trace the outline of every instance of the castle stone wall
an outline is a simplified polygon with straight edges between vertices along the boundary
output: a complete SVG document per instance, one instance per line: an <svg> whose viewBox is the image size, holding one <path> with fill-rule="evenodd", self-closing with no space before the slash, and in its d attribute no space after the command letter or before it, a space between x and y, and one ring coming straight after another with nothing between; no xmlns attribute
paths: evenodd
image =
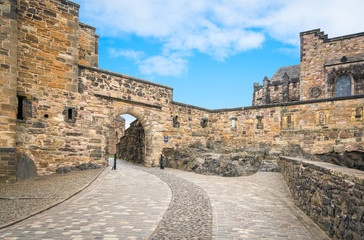
<svg viewBox="0 0 364 240"><path fill-rule="evenodd" d="M364 140L363 136L364 126L363 110L364 102L364 97L354 99L338 100L333 99L325 101L315 101L303 103L287 104L279 104L275 106L249 107L240 109L221 111L223 112L213 113L211 125L213 129L209 137L209 141L218 141L224 144L228 148L233 149L256 148L263 148L271 154L281 153L284 148L291 145L300 145L303 151L309 154L321 154L331 152L360 151L364 151ZM235 128L232 128L232 123L231 119L237 119Z"/></svg>
<svg viewBox="0 0 364 240"><path fill-rule="evenodd" d="M1 23L0 28L0 181L15 181L16 164L15 151L16 117L17 99L16 95L17 87L17 37L18 33L17 26L17 17L16 12L17 4L17 0L0 0L0 19Z"/></svg>
<svg viewBox="0 0 364 240"><path fill-rule="evenodd" d="M158 166L160 155L164 149L186 148L197 142L204 145L217 144L230 151L258 148L270 155L283 153L286 146L297 145L309 154L339 153L356 151L363 152L363 88L363 33L334 39L327 39L317 30L301 34L302 52L300 83L297 65L281 68L271 82L265 78L260 96L260 103L269 105L231 109L209 110L173 101L173 89L159 84L97 68L98 60L98 37L95 33L95 28L79 22L79 5L66 0L0 0L1 27L0 44L0 93L1 101L0 124L0 174L1 180L15 180L15 172L21 161L37 168L37 174L50 174L64 166L76 166L84 162L104 164L112 150L113 122L120 114L130 114L137 118L143 127L145 136L145 166ZM336 78L344 73L350 75L353 82L353 97L326 99L334 89ZM299 102L295 104L274 104L276 97L278 102L296 101L300 95L307 99L307 89L318 101ZM31 177L33 172L21 174ZM270 98L265 97L268 93L272 94ZM312 86L318 87L312 92Z"/></svg>
<svg viewBox="0 0 364 240"><path fill-rule="evenodd" d="M109 155L113 155L116 154L117 150L117 149L116 145L120 142L120 138L124 135L125 131L125 119L121 117L118 117L111 123L110 128L108 139L108 153Z"/></svg>
<svg viewBox="0 0 364 240"><path fill-rule="evenodd" d="M130 124L130 126L125 132L125 134L120 140L116 147L117 151L117 157L125 160L140 164L144 164L145 160L145 135L143 127L141 123L137 120Z"/></svg>
<svg viewBox="0 0 364 240"><path fill-rule="evenodd" d="M362 171L350 169L326 163L320 163L298 158L294 158L282 157L278 162L281 168L282 174L288 185L295 203L299 207L319 225L328 235L334 239L361 239L363 235L362 230L364 226L363 219L363 212L364 178L364 174Z"/></svg>
<svg viewBox="0 0 364 240"><path fill-rule="evenodd" d="M95 33L96 28L93 27L85 24L84 23L80 23L79 27L80 27L78 39L79 53L79 64L96 67L98 67L98 52L99 36L95 34Z"/></svg>
<svg viewBox="0 0 364 240"><path fill-rule="evenodd" d="M301 87L300 92L301 100L318 99L322 98L335 97L335 90L331 85L335 84L338 75L346 73L351 76L353 85L351 95L358 94L363 94L362 82L364 81L361 70L360 69L361 75L355 80L353 75L358 73L358 71L352 71L352 65L357 65L362 67L364 63L364 33L349 35L330 39L322 32L319 29L300 33L301 45L301 61L300 65L301 69ZM335 67L343 70L336 76L330 78L330 68Z"/></svg>

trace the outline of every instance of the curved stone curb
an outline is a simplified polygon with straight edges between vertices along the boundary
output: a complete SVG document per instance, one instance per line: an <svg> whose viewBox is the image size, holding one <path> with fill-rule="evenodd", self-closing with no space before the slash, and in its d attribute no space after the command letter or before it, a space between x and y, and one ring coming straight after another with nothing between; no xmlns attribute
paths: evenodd
<svg viewBox="0 0 364 240"><path fill-rule="evenodd" d="M13 221L9 223L3 224L5 225L0 225L0 230L11 226L16 224L29 218L39 214L56 206L68 200L74 196L81 192L90 185L105 171L106 167L105 167L100 170L100 171L90 182L86 184L77 191L72 194L69 196L55 203L40 210L34 212L26 216L19 219Z"/></svg>
<svg viewBox="0 0 364 240"><path fill-rule="evenodd" d="M164 172L162 170L152 169L142 169L145 171L158 177L169 185L172 191L172 199L168 208L158 226L149 239L212 239L212 210L209 198L205 191L197 185L189 181Z"/></svg>

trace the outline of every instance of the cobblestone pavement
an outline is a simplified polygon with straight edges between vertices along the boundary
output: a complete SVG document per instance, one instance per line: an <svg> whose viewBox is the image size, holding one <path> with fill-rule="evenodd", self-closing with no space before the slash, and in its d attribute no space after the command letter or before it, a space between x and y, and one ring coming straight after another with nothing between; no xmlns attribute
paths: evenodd
<svg viewBox="0 0 364 240"><path fill-rule="evenodd" d="M4 225L23 218L45 209L65 199L74 194L91 182L103 169L93 169L91 170L77 171L64 174L55 174L47 176L39 176L34 178L21 181L14 183L0 183L0 226Z"/></svg>
<svg viewBox="0 0 364 240"><path fill-rule="evenodd" d="M251 176L228 178L216 176L209 176L186 172L179 171L174 169L166 169L166 172L193 182L201 187L207 192L212 206L213 216L213 239L290 239L329 239L326 234L301 211L294 204L291 199L286 185L280 173L263 172L259 172Z"/></svg>
<svg viewBox="0 0 364 240"><path fill-rule="evenodd" d="M129 167L129 164L118 164L117 171L109 170L105 170L101 175L91 186L75 197L47 211L0 231L0 239L147 239L154 231L158 225L169 205L172 195L171 191L167 184L155 176L135 168Z"/></svg>
<svg viewBox="0 0 364 240"><path fill-rule="evenodd" d="M212 217L211 206L207 195L202 188L191 182L186 180L164 172L164 171L153 169L144 169L144 170L157 176L170 185L173 195L172 200L168 209L158 227L152 235L151 239L211 239L212 227Z"/></svg>
<svg viewBox="0 0 364 240"><path fill-rule="evenodd" d="M215 176L208 176L171 169L160 170L140 167L123 162L118 165L118 171L107 170L88 188L80 194L68 201L50 210L0 231L0 239L155 239L296 239L328 239L324 233L292 203L288 190L280 174L276 173L258 173L248 177L226 178Z"/></svg>

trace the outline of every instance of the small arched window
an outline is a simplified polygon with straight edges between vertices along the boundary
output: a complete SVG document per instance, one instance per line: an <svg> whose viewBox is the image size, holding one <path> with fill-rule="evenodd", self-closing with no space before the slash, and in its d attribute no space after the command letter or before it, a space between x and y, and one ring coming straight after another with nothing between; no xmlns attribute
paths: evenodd
<svg viewBox="0 0 364 240"><path fill-rule="evenodd" d="M346 75L341 75L337 78L335 88L335 95L336 97L349 96L351 95L351 78L349 75L345 74Z"/></svg>

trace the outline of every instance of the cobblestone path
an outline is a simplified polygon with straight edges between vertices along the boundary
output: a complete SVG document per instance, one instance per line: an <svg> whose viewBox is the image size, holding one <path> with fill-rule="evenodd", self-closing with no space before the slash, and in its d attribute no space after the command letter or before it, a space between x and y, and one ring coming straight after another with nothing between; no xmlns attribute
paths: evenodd
<svg viewBox="0 0 364 240"><path fill-rule="evenodd" d="M97 239L148 239L158 225L168 207L171 200L172 194L168 185L155 176L135 168L129 167L129 164L118 164L117 171L107 170L88 188L79 195L50 210L0 231L0 239Z"/></svg>
<svg viewBox="0 0 364 240"><path fill-rule="evenodd" d="M286 185L280 173L263 172L259 172L251 176L228 178L216 176L209 176L186 172L179 171L174 169L166 169L167 173L175 175L193 182L201 187L207 192L212 206L213 216L213 239L293 239L297 240L302 239L329 239L326 234L301 211L295 206L291 199Z"/></svg>
<svg viewBox="0 0 364 240"><path fill-rule="evenodd" d="M145 170L159 177L164 181L168 183L172 190L173 194L171 203L168 209L158 227L152 235L151 239L211 239L212 227L212 217L211 206L207 195L202 188L191 182L173 175L167 174L163 171L154 169L147 169Z"/></svg>
<svg viewBox="0 0 364 240"><path fill-rule="evenodd" d="M226 178L215 176L208 176L171 169L160 170L140 167L123 162L119 162L118 169L114 171L108 170L103 173L97 181L79 195L64 203L50 210L0 231L0 239L212 239L327 239L327 237L314 223L295 207L291 200L285 184L280 174L276 173L258 173L248 177Z"/></svg>

